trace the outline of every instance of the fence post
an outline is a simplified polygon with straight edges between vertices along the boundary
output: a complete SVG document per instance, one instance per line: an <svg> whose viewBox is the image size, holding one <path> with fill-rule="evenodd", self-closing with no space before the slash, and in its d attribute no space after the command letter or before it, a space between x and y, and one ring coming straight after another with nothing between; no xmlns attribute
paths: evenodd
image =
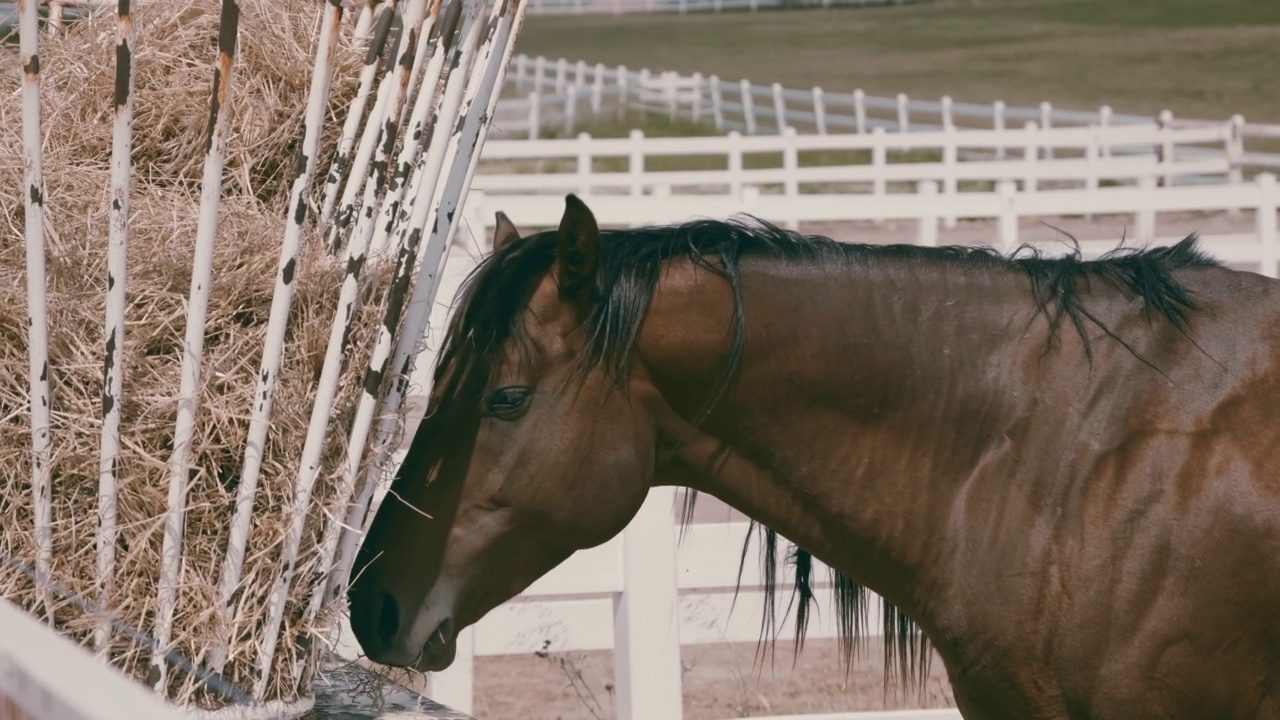
<svg viewBox="0 0 1280 720"><path fill-rule="evenodd" d="M993 129L1003 137L1006 124L1005 119L1006 103L1002 100L997 100L993 102ZM998 160L1005 160L1007 151L1005 145L1001 142L996 151Z"/></svg>
<svg viewBox="0 0 1280 720"><path fill-rule="evenodd" d="M774 104L776 122L779 134L782 134L789 125L786 116L787 112L783 93L783 89L780 83L776 82L772 84L772 92Z"/></svg>
<svg viewBox="0 0 1280 720"><path fill-rule="evenodd" d="M943 191L948 201L954 200L958 190L958 152L959 138L955 126L948 123L944 126L945 142L943 149L943 168L945 174L943 180ZM957 219L955 215L948 213L943 216L943 221L946 228L951 230L957 226ZM936 194L937 190L936 185L932 191Z"/></svg>
<svg viewBox="0 0 1280 720"><path fill-rule="evenodd" d="M751 86L748 80L744 78L740 81L740 85L745 126L747 135L754 135L756 132L756 127L755 116L752 97Z"/></svg>
<svg viewBox="0 0 1280 720"><path fill-rule="evenodd" d="M825 117L825 107L822 87L815 86L812 88L813 104L816 130L819 135L826 135L827 131Z"/></svg>
<svg viewBox="0 0 1280 720"><path fill-rule="evenodd" d="M703 75L699 72L695 72L692 77L692 81L694 86L691 101L691 118L692 122L696 123L700 122L702 113L703 81Z"/></svg>
<svg viewBox="0 0 1280 720"><path fill-rule="evenodd" d="M628 80L629 74L625 65L618 65L616 72L616 78L618 89L618 117L622 118L626 116L630 103L629 94L630 90Z"/></svg>
<svg viewBox="0 0 1280 720"><path fill-rule="evenodd" d="M712 75L709 80L709 89L711 97L712 110L714 123L716 130L722 132L724 128L724 121L722 105L721 88L719 77L716 75Z"/></svg>
<svg viewBox="0 0 1280 720"><path fill-rule="evenodd" d="M742 197L743 190L742 175L743 167L742 134L735 130L728 133L729 145L727 157L727 166L729 179L729 191L732 197Z"/></svg>
<svg viewBox="0 0 1280 720"><path fill-rule="evenodd" d="M797 132L794 127L788 126L783 131L784 140L783 157L784 183L784 196L791 200L799 196L798 169ZM787 202L788 214L786 218L787 229L798 230L799 226L799 219L796 214L794 202Z"/></svg>
<svg viewBox="0 0 1280 720"><path fill-rule="evenodd" d="M1277 208L1278 202L1276 176L1271 173L1261 173L1255 178L1261 195L1256 212L1257 231L1261 248L1261 273L1273 278L1277 277L1278 269L1277 265L1280 260L1280 250L1277 246L1280 241L1277 237Z"/></svg>
<svg viewBox="0 0 1280 720"><path fill-rule="evenodd" d="M649 96L651 83L651 73L648 68L641 68L638 74L636 86L637 102L638 108L642 113L650 111L647 101Z"/></svg>
<svg viewBox="0 0 1280 720"><path fill-rule="evenodd" d="M1102 105L1099 110L1099 127L1104 130L1110 127L1112 116L1112 108L1108 105ZM1109 140L1101 146L1101 153L1103 158L1111 158L1111 144Z"/></svg>
<svg viewBox="0 0 1280 720"><path fill-rule="evenodd" d="M1037 180L1034 173L1037 161L1037 150L1039 145L1037 135L1038 124L1034 121L1026 121L1024 128L1025 132L1023 157L1024 165L1027 169L1027 174L1024 180L1024 192L1033 192L1037 190Z"/></svg>
<svg viewBox="0 0 1280 720"><path fill-rule="evenodd" d="M568 62L566 58L561 57L557 60L555 77L554 82L554 92L558 95L565 92L566 77Z"/></svg>
<svg viewBox="0 0 1280 720"><path fill-rule="evenodd" d="M1097 192L1099 186L1098 167L1100 139L1098 126L1089 124L1089 139L1085 149L1085 156L1087 168L1085 182L1085 189L1091 193ZM1086 213L1084 217L1086 221L1092 220L1092 213Z"/></svg>
<svg viewBox="0 0 1280 720"><path fill-rule="evenodd" d="M1053 111L1051 103L1047 101L1042 101L1039 108L1041 117L1040 127L1046 130L1052 129L1052 115ZM1046 143L1042 146L1043 158L1049 160L1054 159L1054 149L1051 144Z"/></svg>
<svg viewBox="0 0 1280 720"><path fill-rule="evenodd" d="M873 194L877 196L885 195L886 190L886 182L884 178L884 170L887 163L886 140L886 132L884 126L876 126L872 131L873 140L872 155L872 164L875 169L873 184Z"/></svg>
<svg viewBox="0 0 1280 720"><path fill-rule="evenodd" d="M905 133L909 131L909 101L908 97L904 92L897 95L898 123L898 132Z"/></svg>
<svg viewBox="0 0 1280 720"><path fill-rule="evenodd" d="M673 514L674 487L662 486L652 488L640 510L622 534L622 566L624 591L614 596L614 615L616 708L618 720L682 720L682 669L680 653Z"/></svg>
<svg viewBox="0 0 1280 720"><path fill-rule="evenodd" d="M1007 179L999 181L997 186L1000 208L1000 213L998 221L998 236L1002 252L1008 253L1018 244L1018 218L1015 207L1016 191L1016 182Z"/></svg>
<svg viewBox="0 0 1280 720"><path fill-rule="evenodd" d="M563 132L567 135L571 133L576 123L576 116L577 96L575 92L569 92L564 95L564 121Z"/></svg>
<svg viewBox="0 0 1280 720"><path fill-rule="evenodd" d="M856 130L858 134L865 134L867 130L865 99L865 94L863 90L859 88L854 90L853 96Z"/></svg>
<svg viewBox="0 0 1280 720"><path fill-rule="evenodd" d="M1234 184L1240 184L1243 180L1242 160L1243 156L1243 130L1245 122L1244 115L1236 114L1231 117L1229 128L1229 138L1225 148L1226 155L1229 166L1229 183Z"/></svg>
<svg viewBox="0 0 1280 720"><path fill-rule="evenodd" d="M541 112L540 111L540 94L536 91L528 94L529 108L529 117L528 121L529 125L528 138L532 140L539 138Z"/></svg>
<svg viewBox="0 0 1280 720"><path fill-rule="evenodd" d="M918 183L917 190L920 200L920 209L918 217L918 244L931 247L938 245L938 227L937 204L938 186L935 180L923 180Z"/></svg>
<svg viewBox="0 0 1280 720"><path fill-rule="evenodd" d="M524 54L518 54L515 59L516 72L515 77L515 85L517 94L523 94L527 80L528 66L528 57Z"/></svg>
<svg viewBox="0 0 1280 720"><path fill-rule="evenodd" d="M949 95L943 95L940 101L940 105L941 123L944 130L954 130L953 107L952 109L953 101Z"/></svg>
<svg viewBox="0 0 1280 720"><path fill-rule="evenodd" d="M1156 177L1152 174L1145 174L1139 177L1138 186L1144 191L1139 202L1139 208L1136 212L1136 233L1138 242L1150 242L1154 239L1155 231L1155 212L1153 203L1149 207L1149 202L1152 196L1156 191Z"/></svg>
<svg viewBox="0 0 1280 720"><path fill-rule="evenodd" d="M603 85L605 70L603 63L597 63L594 70L595 74L593 79L591 105L593 118L598 118L602 110L603 98Z"/></svg>
<svg viewBox="0 0 1280 720"><path fill-rule="evenodd" d="M578 194L584 197L589 196L592 190L591 179L593 172L593 160L591 152L591 134L584 132L577 134L578 146L577 162L578 188Z"/></svg>
<svg viewBox="0 0 1280 720"><path fill-rule="evenodd" d="M587 67L585 61L580 60L575 63L574 88L574 93L581 92L581 88L585 85Z"/></svg>
<svg viewBox="0 0 1280 720"><path fill-rule="evenodd" d="M535 58L533 77L534 88L533 93L542 94L545 81L545 70L546 60L545 56L540 55Z"/></svg>
<svg viewBox="0 0 1280 720"><path fill-rule="evenodd" d="M1174 144L1169 138L1172 129L1173 115L1171 111L1167 109L1162 111L1157 118L1158 132L1160 143L1157 147L1157 159L1164 171L1160 179L1160 186L1165 187L1172 185L1171 165L1174 154Z"/></svg>
<svg viewBox="0 0 1280 720"><path fill-rule="evenodd" d="M644 152L644 132L639 129L632 129L629 134L631 145L629 154L628 169L630 184L630 196L637 197L644 195L644 167L645 163Z"/></svg>
<svg viewBox="0 0 1280 720"><path fill-rule="evenodd" d="M678 86L677 88L678 74L674 71L668 71L663 73L663 86L668 106L669 121L674 122L677 116L679 103L678 98Z"/></svg>

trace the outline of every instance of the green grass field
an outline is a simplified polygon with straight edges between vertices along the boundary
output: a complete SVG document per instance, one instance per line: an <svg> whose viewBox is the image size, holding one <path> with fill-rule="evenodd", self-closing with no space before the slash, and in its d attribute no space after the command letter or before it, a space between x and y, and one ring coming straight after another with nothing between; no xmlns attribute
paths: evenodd
<svg viewBox="0 0 1280 720"><path fill-rule="evenodd" d="M949 94L958 102L989 102L1000 99L1012 105L1034 105L1045 99L1062 108L1089 109L1109 103L1116 112L1154 114L1167 107L1180 117L1223 119L1237 112L1258 122L1280 122L1280 0L936 0L928 4L878 8L689 14L610 15L527 18L517 52L654 70L699 71L735 81L744 77L759 85L777 81L789 87L822 86L826 92L848 92L859 87L871 95L906 94L926 100Z"/></svg>

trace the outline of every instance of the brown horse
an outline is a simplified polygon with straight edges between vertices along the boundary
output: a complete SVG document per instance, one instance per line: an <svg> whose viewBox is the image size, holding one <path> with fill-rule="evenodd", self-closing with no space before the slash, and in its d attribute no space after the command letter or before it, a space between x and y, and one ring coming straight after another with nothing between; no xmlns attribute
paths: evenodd
<svg viewBox="0 0 1280 720"><path fill-rule="evenodd" d="M714 495L796 544L796 584L807 602L813 556L836 569L837 604L846 648L864 632L866 587L886 601L890 671L923 673L927 637L945 664L960 709L966 718L1280 718L1280 431L1272 424L1280 393L1280 282L1222 267L1199 250L1194 235L1171 247L1117 251L1097 260L961 247L867 246L790 233L751 219L601 233L585 204L569 195L559 230L523 237L500 215L494 250L468 281L441 351L426 416L362 546L349 596L353 631L372 661L435 671L452 663L456 634L577 551L606 541L625 527L652 486L671 484Z"/></svg>

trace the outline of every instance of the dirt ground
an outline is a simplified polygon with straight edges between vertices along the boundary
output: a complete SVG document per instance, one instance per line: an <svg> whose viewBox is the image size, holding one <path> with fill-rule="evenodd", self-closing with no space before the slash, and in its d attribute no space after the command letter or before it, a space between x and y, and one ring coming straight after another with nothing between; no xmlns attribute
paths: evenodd
<svg viewBox="0 0 1280 720"><path fill-rule="evenodd" d="M941 661L934 656L923 696L910 689L885 688L881 647L878 640L869 643L846 680L836 640L808 640L793 667L793 644L779 641L771 664L767 655L761 664L755 643L687 646L682 650L684 720L725 720L733 718L848 711L955 707ZM480 720L609 720L614 718L612 693L613 659L611 652L562 652L545 658L533 655L478 658L475 665L474 714Z"/></svg>

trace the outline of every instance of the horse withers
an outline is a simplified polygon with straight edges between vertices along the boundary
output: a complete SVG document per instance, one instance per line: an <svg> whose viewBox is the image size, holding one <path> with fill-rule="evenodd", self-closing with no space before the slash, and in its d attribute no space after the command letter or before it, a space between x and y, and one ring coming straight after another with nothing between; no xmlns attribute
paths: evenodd
<svg viewBox="0 0 1280 720"><path fill-rule="evenodd" d="M584 202L570 195L558 229L524 237L500 214L492 252L469 278L443 342L425 417L361 547L349 592L352 628L370 660L436 672L453 662L456 635L570 556L619 534L655 485L677 485L718 497L766 527L769 551L778 533L796 544L795 583L808 602L814 556L835 569L836 605L846 653L864 633L866 587L886 603L886 671L920 680L932 645L942 659L965 718L1280 718L1280 367L1280 284L1256 274L1229 270L1201 252L1194 235L1168 248L1120 249L1094 261L1021 249L1007 257L985 248L852 245L788 232L752 219L601 232Z"/></svg>

